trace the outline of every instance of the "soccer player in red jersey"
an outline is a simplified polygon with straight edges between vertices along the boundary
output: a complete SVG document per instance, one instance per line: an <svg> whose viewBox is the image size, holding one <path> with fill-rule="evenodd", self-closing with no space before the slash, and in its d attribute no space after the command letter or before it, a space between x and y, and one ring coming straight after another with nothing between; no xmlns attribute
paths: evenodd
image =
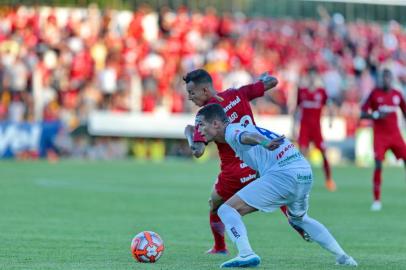
<svg viewBox="0 0 406 270"><path fill-rule="evenodd" d="M298 88L297 109L301 111L300 129L298 139L299 146L302 153L306 154L310 143L313 142L316 147L320 150L323 158L323 166L325 177L325 185L327 189L332 192L336 190L336 185L331 175L331 169L327 157L322 135L320 122L322 109L327 103L328 99L327 94L325 89L317 86L316 82L317 78L317 74L315 68L310 68L308 74L308 88Z"/></svg>
<svg viewBox="0 0 406 270"><path fill-rule="evenodd" d="M398 159L402 158L406 166L406 145L398 126L396 110L400 107L405 118L406 116L406 105L405 100L400 92L392 88L392 72L388 69L384 69L381 75L382 86L373 90L361 108L361 119L373 119L373 143L375 158L375 167L373 177L373 193L374 201L371 207L371 211L378 211L382 209L381 198L381 184L382 162L384 160L385 152L390 149Z"/></svg>
<svg viewBox="0 0 406 270"><path fill-rule="evenodd" d="M214 89L212 79L209 73L202 69L197 69L187 74L184 78L189 98L196 105L200 107L212 103L217 103L221 105L232 123L238 122L255 124L249 101L264 95L264 92L276 86L278 82L276 78L264 73L256 83L243 86L237 89L229 89L219 93ZM221 162L221 171L214 186L209 202L210 206L210 225L214 238L214 247L208 250L208 254L227 253L227 250L224 238L224 225L217 214L217 210L221 205L238 191L256 178L256 172L250 168L239 159L228 144L216 142ZM185 135L195 157L200 157L204 152L207 141L205 139L194 126L188 125L185 129ZM293 226L307 242L309 240L308 235L303 231ZM282 211L286 214L286 208L281 208Z"/></svg>

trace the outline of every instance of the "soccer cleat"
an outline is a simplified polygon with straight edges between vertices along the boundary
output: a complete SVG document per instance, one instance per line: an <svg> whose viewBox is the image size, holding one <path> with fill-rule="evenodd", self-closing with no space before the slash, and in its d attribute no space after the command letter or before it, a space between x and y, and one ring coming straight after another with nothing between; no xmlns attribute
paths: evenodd
<svg viewBox="0 0 406 270"><path fill-rule="evenodd" d="M206 254L211 254L209 255L215 254L224 255L228 255L229 253L230 252L226 249L217 249L214 247L206 251Z"/></svg>
<svg viewBox="0 0 406 270"><path fill-rule="evenodd" d="M358 264L351 256L344 254L336 259L336 265L353 266L355 267L359 265Z"/></svg>
<svg viewBox="0 0 406 270"><path fill-rule="evenodd" d="M289 222L290 226L295 229L306 242L313 242L313 241L308 233L300 227L294 224L290 221Z"/></svg>
<svg viewBox="0 0 406 270"><path fill-rule="evenodd" d="M245 256L238 256L228 261L227 261L220 265L220 268L243 267L245 268L248 267L255 267L259 265L261 261L259 256L253 253Z"/></svg>
<svg viewBox="0 0 406 270"><path fill-rule="evenodd" d="M331 192L335 192L337 188L335 183L333 179L329 178L331 179L327 179L325 182L325 186L327 190Z"/></svg>
<svg viewBox="0 0 406 270"><path fill-rule="evenodd" d="M372 204L370 209L372 210L370 211L380 211L382 208L382 203L379 201L374 201Z"/></svg>

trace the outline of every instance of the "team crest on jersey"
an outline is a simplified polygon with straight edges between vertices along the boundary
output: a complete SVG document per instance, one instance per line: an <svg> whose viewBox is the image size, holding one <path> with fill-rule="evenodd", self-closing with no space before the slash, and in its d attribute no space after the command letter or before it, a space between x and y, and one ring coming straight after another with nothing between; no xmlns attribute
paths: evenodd
<svg viewBox="0 0 406 270"><path fill-rule="evenodd" d="M316 94L315 96L315 100L320 101L321 99L321 95L320 94Z"/></svg>
<svg viewBox="0 0 406 270"><path fill-rule="evenodd" d="M399 96L393 96L392 100L394 104L395 105L399 105L400 104L400 100Z"/></svg>
<svg viewBox="0 0 406 270"><path fill-rule="evenodd" d="M377 100L379 103L383 102L383 98L382 97L378 97Z"/></svg>

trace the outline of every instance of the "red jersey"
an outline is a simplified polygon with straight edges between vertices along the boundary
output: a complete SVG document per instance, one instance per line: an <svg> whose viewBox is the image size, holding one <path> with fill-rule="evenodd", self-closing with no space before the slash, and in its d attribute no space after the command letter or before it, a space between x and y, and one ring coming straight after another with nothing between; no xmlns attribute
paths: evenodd
<svg viewBox="0 0 406 270"><path fill-rule="evenodd" d="M263 82L259 82L244 86L238 89L229 89L217 94L225 100L221 102L212 97L206 104L215 103L220 104L224 109L231 123L242 122L248 122L255 124L251 108L249 102L255 98L263 96L265 91ZM230 146L226 143L218 143L216 142L221 162L221 172L219 176L219 180L224 179L228 182L235 182L235 179L238 179L240 183L244 183L256 178L256 172L251 169L240 160ZM198 127L196 126L194 134L194 142L206 142L205 138L198 132Z"/></svg>
<svg viewBox="0 0 406 270"><path fill-rule="evenodd" d="M305 125L307 127L316 128L320 128L320 124L321 112L323 108L327 102L327 94L324 88L318 88L314 91L310 91L309 89L305 88L299 88L297 102L297 106L301 108L301 126Z"/></svg>
<svg viewBox="0 0 406 270"><path fill-rule="evenodd" d="M387 135L399 135L400 131L398 125L397 113L396 112L398 107L400 107L403 113L406 114L406 104L404 99L401 93L396 90L392 89L385 91L376 87L370 94L364 104L362 105L361 110L367 113L370 111L377 111L382 112L387 114L384 118L380 119L373 119L373 125L374 135L376 136L391 137Z"/></svg>

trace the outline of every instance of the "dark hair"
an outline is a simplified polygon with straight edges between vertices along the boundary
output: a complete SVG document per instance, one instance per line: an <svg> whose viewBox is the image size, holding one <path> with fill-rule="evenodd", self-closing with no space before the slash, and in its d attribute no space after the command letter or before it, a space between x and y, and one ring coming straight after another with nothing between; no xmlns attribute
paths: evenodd
<svg viewBox="0 0 406 270"><path fill-rule="evenodd" d="M198 111L197 116L204 116L204 118L207 122L211 123L216 119L221 121L224 123L228 122L229 120L222 106L218 104L214 103L213 104L209 104L205 106Z"/></svg>
<svg viewBox="0 0 406 270"><path fill-rule="evenodd" d="M203 69L198 69L185 74L187 75L183 77L183 79L186 83L193 82L196 84L205 83L212 83L212 79L209 73Z"/></svg>

